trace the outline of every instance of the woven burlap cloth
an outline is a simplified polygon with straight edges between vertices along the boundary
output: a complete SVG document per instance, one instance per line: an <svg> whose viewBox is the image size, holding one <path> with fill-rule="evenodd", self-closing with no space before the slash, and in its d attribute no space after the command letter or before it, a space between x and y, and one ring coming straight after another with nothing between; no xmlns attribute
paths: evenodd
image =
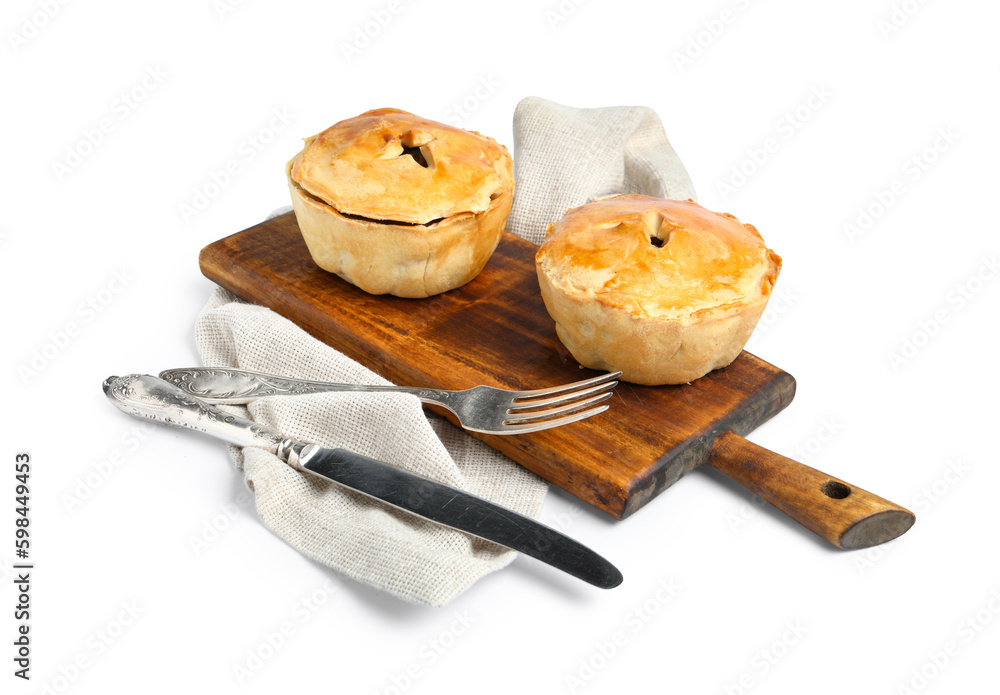
<svg viewBox="0 0 1000 695"><path fill-rule="evenodd" d="M391 508L332 483L299 473L261 449L229 447L235 465L241 469L263 524L301 553L354 579L411 602L438 606L446 604L481 577L510 563L517 553ZM570 108L532 97L519 103L514 118L516 195L508 229L538 244L543 238L545 225L558 219L566 209L604 196L628 192L683 199L695 197L691 184L655 113L646 107ZM538 517L547 486L542 480L438 416L426 413L414 395L354 393L265 398L230 410L289 436L327 446L346 448L476 494L528 516ZM227 366L302 378L361 384L389 383L265 307L247 303L220 288L216 290L198 317L194 334L204 366Z"/></svg>

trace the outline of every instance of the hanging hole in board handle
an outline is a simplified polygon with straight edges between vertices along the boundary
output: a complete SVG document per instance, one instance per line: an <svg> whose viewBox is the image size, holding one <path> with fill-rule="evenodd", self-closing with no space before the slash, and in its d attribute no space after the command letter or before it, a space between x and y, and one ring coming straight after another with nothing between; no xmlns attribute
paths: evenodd
<svg viewBox="0 0 1000 695"><path fill-rule="evenodd" d="M838 481L830 480L822 485L821 490L824 495L833 499L844 499L848 497L852 491L850 487Z"/></svg>

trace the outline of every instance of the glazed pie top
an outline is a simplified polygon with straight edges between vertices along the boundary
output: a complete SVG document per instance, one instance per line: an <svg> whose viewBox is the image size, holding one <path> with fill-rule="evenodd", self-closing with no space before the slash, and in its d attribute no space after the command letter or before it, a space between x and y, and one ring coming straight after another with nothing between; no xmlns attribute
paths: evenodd
<svg viewBox="0 0 1000 695"><path fill-rule="evenodd" d="M477 213L487 210L492 199L513 188L512 163L506 148L488 137L422 118L398 109L377 109L340 122L305 141L305 147L293 162L291 177L304 191L326 203L341 213L373 219L422 224L463 213Z"/></svg>
<svg viewBox="0 0 1000 695"><path fill-rule="evenodd" d="M620 195L572 209L555 225L549 225L548 236L536 255L539 265L556 287L567 294L617 307L641 318L690 320L741 307L745 303L770 294L782 260L767 248L754 226L742 224L732 215L712 212L691 201L666 200L637 195Z"/></svg>

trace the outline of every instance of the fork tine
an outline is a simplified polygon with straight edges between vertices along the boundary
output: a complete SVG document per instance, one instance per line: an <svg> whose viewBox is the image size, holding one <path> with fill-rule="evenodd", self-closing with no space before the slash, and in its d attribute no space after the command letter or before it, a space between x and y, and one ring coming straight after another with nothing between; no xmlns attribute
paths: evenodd
<svg viewBox="0 0 1000 695"><path fill-rule="evenodd" d="M593 385L616 379L623 373L619 371L614 373L609 373L588 379L562 385L532 390L518 391L513 398L529 398L537 396L553 395L564 392L578 390Z"/></svg>
<svg viewBox="0 0 1000 695"><path fill-rule="evenodd" d="M526 433L539 431L564 425L582 420L606 411L609 407L607 404L590 409L577 412L570 415L552 420L544 420L540 422L536 422L524 424L503 424L503 433Z"/></svg>
<svg viewBox="0 0 1000 695"><path fill-rule="evenodd" d="M577 391L564 392L560 395L548 398L539 398L525 399L518 397L512 399L510 412L517 412L575 401L589 395L613 390L619 381L608 381Z"/></svg>
<svg viewBox="0 0 1000 695"><path fill-rule="evenodd" d="M535 422L558 416L572 413L586 408L612 397L612 392L605 392L594 396L557 407L543 410L525 411L510 409L507 412L509 416L504 423L524 423Z"/></svg>

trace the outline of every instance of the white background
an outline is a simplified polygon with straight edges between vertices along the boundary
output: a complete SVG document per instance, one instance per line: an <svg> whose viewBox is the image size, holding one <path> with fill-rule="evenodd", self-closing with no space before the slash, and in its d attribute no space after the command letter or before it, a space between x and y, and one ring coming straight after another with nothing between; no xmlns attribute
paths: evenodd
<svg viewBox="0 0 1000 695"><path fill-rule="evenodd" d="M30 685L12 677L15 590L6 576L0 589L0 690L6 692L329 692L360 693L521 692L888 693L981 691L1000 646L1000 566L996 546L997 453L989 438L996 424L997 255L998 6L985 2L653 2L365 2L71 2L8 0L3 8L0 252L3 258L5 396L0 545L6 575L13 560L13 457L18 450L32 453L33 677ZM527 94L575 106L642 104L656 108L705 205L754 224L785 262L772 305L749 347L798 378L798 396L787 409L751 439L912 508L919 520L903 538L871 551L839 552L716 474L695 471L629 520L618 523L553 488L541 517L609 556L627 577L622 587L604 593L523 557L438 611L402 603L309 562L268 532L240 496L245 491L222 446L186 432L140 426L106 404L99 385L106 376L196 363L191 324L213 287L197 269L198 250L288 203L282 168L303 137L370 108L393 106L481 131L512 147L512 109ZM240 170L192 217L181 213L231 160ZM235 517L200 554L190 544L227 510ZM294 631L277 650L267 648L267 636L287 620ZM248 668L248 649L267 657L241 681L234 667ZM105 132L95 146L86 142L103 121Z"/></svg>

